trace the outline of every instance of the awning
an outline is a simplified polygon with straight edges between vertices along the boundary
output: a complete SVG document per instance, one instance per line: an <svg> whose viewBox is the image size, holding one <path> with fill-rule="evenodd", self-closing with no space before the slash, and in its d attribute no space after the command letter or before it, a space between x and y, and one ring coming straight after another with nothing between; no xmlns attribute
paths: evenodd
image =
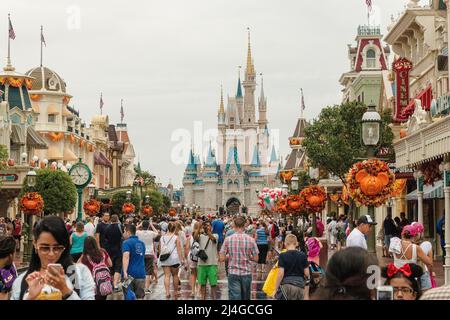
<svg viewBox="0 0 450 320"><path fill-rule="evenodd" d="M32 146L36 149L47 149L48 147L47 143L43 140L43 139L32 127L28 127L27 130L27 144Z"/></svg>
<svg viewBox="0 0 450 320"><path fill-rule="evenodd" d="M78 158L73 152L70 148L66 147L64 148L63 159L65 161L77 161L78 159Z"/></svg>
<svg viewBox="0 0 450 320"><path fill-rule="evenodd" d="M94 155L94 164L97 165L101 165L105 166L110 167L112 168L113 166L109 159L102 153L100 152L95 152Z"/></svg>
<svg viewBox="0 0 450 320"><path fill-rule="evenodd" d="M421 102L422 108L427 111L429 111L431 106L431 102L433 98L432 86L430 84L427 88L422 91L413 99L410 102L404 109L402 112L403 115L407 117L411 116L414 113L415 109L415 99L419 99Z"/></svg>
<svg viewBox="0 0 450 320"><path fill-rule="evenodd" d="M430 185L425 185L424 188L424 199L443 199L444 197L444 193L443 180L442 180L435 182L434 186ZM417 189L407 195L406 198L408 200L417 200Z"/></svg>
<svg viewBox="0 0 450 320"><path fill-rule="evenodd" d="M11 140L13 144L24 145L26 144L26 137L24 127L21 126L23 125L13 124L12 127Z"/></svg>
<svg viewBox="0 0 450 320"><path fill-rule="evenodd" d="M49 105L51 106L48 106L47 110L47 114L52 115L56 115L60 113L58 107L54 105Z"/></svg>
<svg viewBox="0 0 450 320"><path fill-rule="evenodd" d="M63 160L63 155L60 150L59 146L52 145L48 148L47 157L50 160Z"/></svg>

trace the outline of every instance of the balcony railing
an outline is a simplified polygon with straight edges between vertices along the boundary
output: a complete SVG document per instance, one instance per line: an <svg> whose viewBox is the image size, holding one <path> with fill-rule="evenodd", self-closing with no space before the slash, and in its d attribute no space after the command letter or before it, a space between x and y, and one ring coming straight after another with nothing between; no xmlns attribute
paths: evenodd
<svg viewBox="0 0 450 320"><path fill-rule="evenodd" d="M380 26L367 26L363 25L358 27L358 36L380 36L381 34L381 30Z"/></svg>

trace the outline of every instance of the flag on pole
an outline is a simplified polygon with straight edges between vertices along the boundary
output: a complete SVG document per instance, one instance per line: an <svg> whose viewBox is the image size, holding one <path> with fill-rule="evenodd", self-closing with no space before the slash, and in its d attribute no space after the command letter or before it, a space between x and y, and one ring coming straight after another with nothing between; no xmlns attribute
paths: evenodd
<svg viewBox="0 0 450 320"><path fill-rule="evenodd" d="M121 123L123 123L124 116L123 103L123 98L121 101L121 108L120 112L121 116Z"/></svg>
<svg viewBox="0 0 450 320"><path fill-rule="evenodd" d="M41 26L41 43L45 45L46 47L46 44L43 32L43 28Z"/></svg>
<svg viewBox="0 0 450 320"><path fill-rule="evenodd" d="M370 12L372 9L372 0L366 0L366 3Z"/></svg>
<svg viewBox="0 0 450 320"><path fill-rule="evenodd" d="M13 40L17 37L16 36L12 23L10 17L9 20L9 38Z"/></svg>
<svg viewBox="0 0 450 320"><path fill-rule="evenodd" d="M101 113L104 105L104 104L102 96L102 95L101 93L100 102L100 107Z"/></svg>

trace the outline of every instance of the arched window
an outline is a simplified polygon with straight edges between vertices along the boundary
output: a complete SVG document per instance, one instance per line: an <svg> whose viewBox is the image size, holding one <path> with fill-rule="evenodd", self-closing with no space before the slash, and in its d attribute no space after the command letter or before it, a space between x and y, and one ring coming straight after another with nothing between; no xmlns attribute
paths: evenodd
<svg viewBox="0 0 450 320"><path fill-rule="evenodd" d="M369 49L366 54L366 62L367 68L376 68L376 55L375 50L371 49Z"/></svg>

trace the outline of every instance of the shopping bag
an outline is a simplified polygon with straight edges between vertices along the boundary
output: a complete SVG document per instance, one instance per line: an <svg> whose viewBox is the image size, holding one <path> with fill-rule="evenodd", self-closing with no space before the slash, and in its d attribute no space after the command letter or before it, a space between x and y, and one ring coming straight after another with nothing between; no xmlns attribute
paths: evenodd
<svg viewBox="0 0 450 320"><path fill-rule="evenodd" d="M268 295L269 297L274 295L275 293L275 289L276 281L278 273L278 268L277 266L273 268L272 268L269 273L263 286L262 291Z"/></svg>

